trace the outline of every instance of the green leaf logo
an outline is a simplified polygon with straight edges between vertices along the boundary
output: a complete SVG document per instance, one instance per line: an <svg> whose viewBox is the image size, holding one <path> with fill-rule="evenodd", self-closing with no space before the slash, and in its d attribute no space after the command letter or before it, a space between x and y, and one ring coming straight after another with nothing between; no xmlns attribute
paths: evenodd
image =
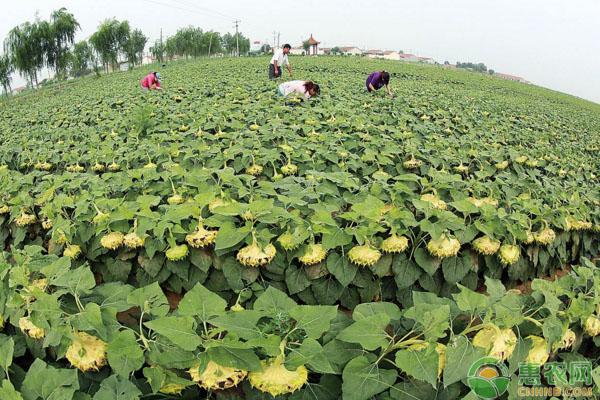
<svg viewBox="0 0 600 400"><path fill-rule="evenodd" d="M483 357L473 363L469 370L468 375L467 384L480 399L487 400L493 400L499 398L507 391L510 380L507 367L500 361L491 357Z"/></svg>

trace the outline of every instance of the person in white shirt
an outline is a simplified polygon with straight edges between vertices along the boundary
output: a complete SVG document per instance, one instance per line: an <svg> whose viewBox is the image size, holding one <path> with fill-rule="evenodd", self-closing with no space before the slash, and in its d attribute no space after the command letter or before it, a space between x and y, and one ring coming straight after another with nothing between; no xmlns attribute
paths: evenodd
<svg viewBox="0 0 600 400"><path fill-rule="evenodd" d="M316 96L320 94L320 89L319 85L311 81L295 80L286 82L280 84L278 88L278 94L285 97L293 93L300 94L306 99Z"/></svg>
<svg viewBox="0 0 600 400"><path fill-rule="evenodd" d="M292 77L292 71L290 63L289 65L288 55L290 51L291 47L289 44L285 44L282 49L279 49L275 51L269 65L269 79L274 79L278 78L282 76L282 66L284 65L287 67L290 77Z"/></svg>

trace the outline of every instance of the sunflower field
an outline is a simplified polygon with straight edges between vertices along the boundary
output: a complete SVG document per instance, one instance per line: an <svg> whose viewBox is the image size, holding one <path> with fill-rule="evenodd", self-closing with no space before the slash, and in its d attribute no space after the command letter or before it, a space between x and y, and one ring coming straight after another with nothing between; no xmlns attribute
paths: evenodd
<svg viewBox="0 0 600 400"><path fill-rule="evenodd" d="M161 68L163 91L141 92L138 81L149 71L141 69L69 81L0 101L0 400L225 399L382 400L479 399L469 386L469 367L485 355L506 363L510 384L503 398L518 399L519 363L584 362L591 362L590 381L570 383L589 386L600 399L600 106L549 90L464 71L348 57L291 58L296 79L309 79L321 84L321 97L307 101L276 96L276 83L267 79L268 58L230 58L173 62ZM390 70L395 97L366 93L363 82L371 71Z"/></svg>

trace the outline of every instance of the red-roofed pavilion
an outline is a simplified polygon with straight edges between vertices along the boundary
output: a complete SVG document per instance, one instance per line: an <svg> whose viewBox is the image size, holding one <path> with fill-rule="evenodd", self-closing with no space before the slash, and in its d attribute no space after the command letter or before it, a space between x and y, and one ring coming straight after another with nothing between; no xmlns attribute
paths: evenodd
<svg viewBox="0 0 600 400"><path fill-rule="evenodd" d="M310 47L308 53L308 55L317 55L318 53L318 45L321 43L314 39L312 32L309 39L308 38L308 43Z"/></svg>

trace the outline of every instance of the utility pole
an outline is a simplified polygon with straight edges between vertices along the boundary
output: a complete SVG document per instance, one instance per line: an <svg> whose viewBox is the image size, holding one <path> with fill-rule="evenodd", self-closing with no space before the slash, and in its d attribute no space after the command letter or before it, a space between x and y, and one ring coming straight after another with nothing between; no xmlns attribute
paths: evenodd
<svg viewBox="0 0 600 400"><path fill-rule="evenodd" d="M277 44L276 40L277 32L275 31L273 31L273 40L272 45L273 49L276 49L277 48Z"/></svg>
<svg viewBox="0 0 600 400"><path fill-rule="evenodd" d="M164 55L163 36L163 31L161 26L160 33L160 49L159 58L160 56L159 62L162 63L164 62Z"/></svg>
<svg viewBox="0 0 600 400"><path fill-rule="evenodd" d="M236 19L234 22L235 22L236 34L236 44L237 54L238 58L240 56L239 45L239 35L238 28L239 24L241 21Z"/></svg>
<svg viewBox="0 0 600 400"><path fill-rule="evenodd" d="M280 32L278 32L277 37L277 48L281 47L280 46Z"/></svg>
<svg viewBox="0 0 600 400"><path fill-rule="evenodd" d="M208 57L210 58L211 49L213 34L212 30L211 32L209 44L208 53Z"/></svg>

